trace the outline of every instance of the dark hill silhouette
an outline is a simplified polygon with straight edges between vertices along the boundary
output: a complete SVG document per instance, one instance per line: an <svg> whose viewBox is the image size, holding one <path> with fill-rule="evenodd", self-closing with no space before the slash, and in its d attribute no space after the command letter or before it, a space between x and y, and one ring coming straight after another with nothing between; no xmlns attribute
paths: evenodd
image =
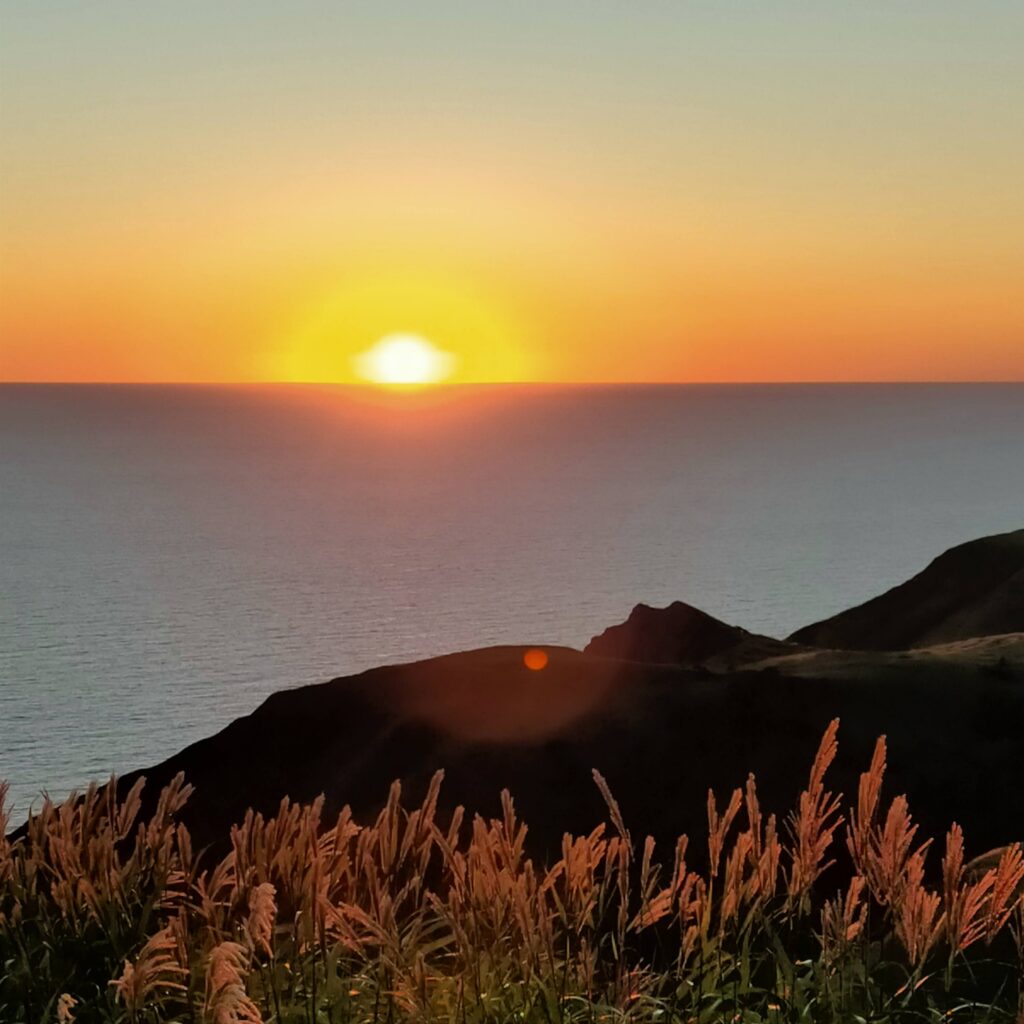
<svg viewBox="0 0 1024 1024"><path fill-rule="evenodd" d="M612 658L658 664L699 665L710 664L730 667L751 661L792 652L797 649L792 645L730 625L684 602L677 601L662 610L643 604L636 605L625 622L608 628L590 641L584 649L585 653Z"/></svg>
<svg viewBox="0 0 1024 1024"><path fill-rule="evenodd" d="M946 551L910 580L861 605L796 631L788 640L811 647L879 651L924 647L975 637L1024 631L1024 529L971 541Z"/></svg>
<svg viewBox="0 0 1024 1024"><path fill-rule="evenodd" d="M486 815L498 813L500 790L509 788L531 829L529 842L539 854L555 850L564 831L587 832L606 814L590 773L596 767L606 776L633 831L671 843L680 832L702 835L708 786L723 797L755 771L764 807L784 814L792 807L827 722L841 718L840 749L831 784L851 797L879 734L889 736L889 794L906 793L926 835L939 837L954 819L965 828L974 854L1022 838L1024 827L1024 530L954 547L905 584L856 609L795 633L790 644L751 634L680 602L660 610L641 605L623 622L592 640L585 652L550 646L548 667L533 672L524 665L524 647L496 647L394 666L274 694L252 713L155 767L122 778L123 788L145 773L150 807L161 787L181 770L197 790L184 815L199 844L224 845L230 827L250 807L271 814L285 796L304 802L324 793L328 815L350 803L358 821L377 813L393 779L402 779L409 802L421 798L434 771L445 769L442 810L458 804Z"/></svg>
<svg viewBox="0 0 1024 1024"><path fill-rule="evenodd" d="M964 826L974 854L1019 838L1024 818L1024 670L988 671L982 659L910 659L862 657L855 665L808 665L797 655L793 675L777 668L723 673L605 659L564 648L548 648L549 667L533 673L522 664L525 648L499 647L389 667L273 695L258 710L146 772L148 800L180 769L197 788L184 816L199 844L221 844L248 806L271 813L285 795L305 802L324 792L329 815L350 803L358 819L368 819L384 801L391 779L402 779L410 802L420 798L433 771L444 768L443 812L460 803L487 816L499 813L499 790L508 787L530 828L531 848L542 855L556 848L564 831L587 832L606 812L590 776L594 766L605 774L635 835L652 834L663 844L684 831L699 837L705 830L705 800L709 785L722 797L754 770L765 807L788 812L804 782L813 753L830 718L841 717L840 753L830 778L834 787L852 795L878 734L888 733L890 751L889 796L905 791L926 834L938 835L955 819ZM1023 665L1024 637L1011 652L1012 665Z"/></svg>

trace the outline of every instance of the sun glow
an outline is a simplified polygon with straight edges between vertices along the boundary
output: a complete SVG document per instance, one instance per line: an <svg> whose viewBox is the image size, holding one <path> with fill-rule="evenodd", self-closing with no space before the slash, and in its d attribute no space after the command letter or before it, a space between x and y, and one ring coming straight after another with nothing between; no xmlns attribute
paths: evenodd
<svg viewBox="0 0 1024 1024"><path fill-rule="evenodd" d="M390 334L381 339L369 350L356 356L354 360L354 368L360 377L373 383L389 386L421 386L441 382L450 376L454 368L455 360L451 354L440 350L429 341L418 334Z"/></svg>

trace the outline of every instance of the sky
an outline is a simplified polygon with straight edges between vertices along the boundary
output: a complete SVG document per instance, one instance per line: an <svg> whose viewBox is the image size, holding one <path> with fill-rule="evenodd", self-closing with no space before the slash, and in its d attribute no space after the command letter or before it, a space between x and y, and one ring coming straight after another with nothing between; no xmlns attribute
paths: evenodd
<svg viewBox="0 0 1024 1024"><path fill-rule="evenodd" d="M1024 380L1024 4L1017 2L732 2L429 2L317 3L303 2L47 3L0 0L0 380L109 381L351 381L360 355L381 336L410 331L451 355L456 380L629 381Z"/></svg>

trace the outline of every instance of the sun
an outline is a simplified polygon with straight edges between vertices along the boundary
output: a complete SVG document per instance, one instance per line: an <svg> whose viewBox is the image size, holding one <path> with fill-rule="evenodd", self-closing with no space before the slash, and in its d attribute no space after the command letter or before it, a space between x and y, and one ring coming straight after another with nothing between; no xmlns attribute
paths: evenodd
<svg viewBox="0 0 1024 1024"><path fill-rule="evenodd" d="M443 351L422 336L408 333L398 333L385 336L368 350L356 356L353 362L358 375L369 382L387 386L421 386L441 382L450 376L454 368L455 360L451 354Z"/></svg>

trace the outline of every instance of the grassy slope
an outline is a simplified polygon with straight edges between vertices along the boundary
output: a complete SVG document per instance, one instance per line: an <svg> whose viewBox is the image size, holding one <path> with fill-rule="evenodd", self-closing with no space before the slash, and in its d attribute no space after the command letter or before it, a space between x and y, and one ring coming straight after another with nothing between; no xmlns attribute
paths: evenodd
<svg viewBox="0 0 1024 1024"><path fill-rule="evenodd" d="M768 806L790 806L824 727L833 716L841 718L844 743L834 770L837 788L851 794L877 735L889 735L891 786L907 794L928 831L941 832L953 818L965 826L976 851L1021 838L1024 824L1024 669L1011 642L994 642L910 655L830 654L793 656L747 670L721 673L614 661L553 647L548 668L536 674L523 667L521 647L492 648L373 671L276 694L250 715L147 772L153 790L182 770L198 789L186 818L203 841L216 841L249 805L271 812L284 794L303 801L325 792L330 814L349 802L359 817L369 817L383 804L390 779L402 778L412 799L419 798L436 768L447 771L442 801L491 814L500 789L510 787L531 824L530 844L551 851L565 830L586 832L604 812L589 775L594 767L605 773L635 829L668 841L681 832L700 833L707 787L722 791L741 783L752 768ZM991 664L997 648L1007 667Z"/></svg>

